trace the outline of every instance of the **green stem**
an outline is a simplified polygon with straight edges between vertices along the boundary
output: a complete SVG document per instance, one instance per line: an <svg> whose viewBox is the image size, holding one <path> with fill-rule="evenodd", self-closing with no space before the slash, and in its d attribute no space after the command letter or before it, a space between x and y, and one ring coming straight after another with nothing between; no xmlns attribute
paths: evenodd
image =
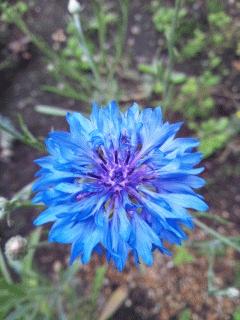
<svg viewBox="0 0 240 320"><path fill-rule="evenodd" d="M1 245L0 248L0 268L3 275L7 283L12 284L13 282L12 278L11 277L10 273L6 264L4 256L2 250Z"/></svg>
<svg viewBox="0 0 240 320"><path fill-rule="evenodd" d="M2 62L0 64L0 71L2 71L2 70L12 66L13 62L14 61L8 58L7 58Z"/></svg>
<svg viewBox="0 0 240 320"><path fill-rule="evenodd" d="M64 310L63 303L61 295L61 292L60 292L57 299L57 310L59 318L59 320L67 320L67 318Z"/></svg>
<svg viewBox="0 0 240 320"><path fill-rule="evenodd" d="M28 249L35 249L40 247L49 246L50 244L50 242L46 240L47 241L39 241L38 244L29 246Z"/></svg>
<svg viewBox="0 0 240 320"><path fill-rule="evenodd" d="M216 290L214 284L214 268L215 252L213 247L212 246L210 255L208 257L208 263L209 263L207 275L208 285L208 290L209 294L214 294L212 293Z"/></svg>
<svg viewBox="0 0 240 320"><path fill-rule="evenodd" d="M116 72L117 67L120 61L123 54L124 44L127 31L128 22L129 8L129 1L127 0L123 0L125 1L119 1L121 13L121 21L119 24L119 26L116 38L115 47L115 55L113 64L111 66L107 82L111 83Z"/></svg>
<svg viewBox="0 0 240 320"><path fill-rule="evenodd" d="M105 50L106 31L106 24L104 16L105 14L103 5L104 6L103 2L98 0L94 0L93 3L98 23L98 40L100 49L101 59L102 64L104 67L108 67L106 61L107 63L106 48Z"/></svg>
<svg viewBox="0 0 240 320"><path fill-rule="evenodd" d="M229 224L230 222L230 221L226 219L210 213L201 212L197 212L196 214L195 212L195 216L199 217L200 218L204 218L208 219L213 220L222 224Z"/></svg>
<svg viewBox="0 0 240 320"><path fill-rule="evenodd" d="M22 17L16 16L16 18L14 22L17 27L25 34L29 37L35 46L40 50L50 59L54 61L57 59L57 56L54 51L49 48L47 44L43 39L38 36L34 35L29 29L25 22L23 21Z"/></svg>
<svg viewBox="0 0 240 320"><path fill-rule="evenodd" d="M101 79L95 64L93 59L88 48L84 33L82 28L80 16L77 12L73 16L74 23L78 32L79 35L81 48L82 48L88 60L90 67L95 78L96 82L100 88L101 80Z"/></svg>
<svg viewBox="0 0 240 320"><path fill-rule="evenodd" d="M169 34L169 35L166 36L167 40L167 44L168 54L169 55L164 84L163 101L164 101L165 109L169 106L171 98L171 94L172 92L170 83L171 81L171 77L174 65L175 59L174 49L175 45L176 33L176 29L177 27L179 14L181 6L181 1L183 0L176 0L175 2L175 6L174 13Z"/></svg>
<svg viewBox="0 0 240 320"><path fill-rule="evenodd" d="M94 307L96 305L97 299L100 293L100 291L102 288L104 280L107 270L107 269L106 265L101 265L103 266L98 266L96 270L95 276L93 281L92 288L91 299Z"/></svg>
<svg viewBox="0 0 240 320"><path fill-rule="evenodd" d="M240 252L240 247L234 242L230 240L226 237L217 232L200 221L196 219L194 220L195 224L206 232L226 245L231 247L235 249L236 251Z"/></svg>
<svg viewBox="0 0 240 320"><path fill-rule="evenodd" d="M34 148L41 152L45 150L43 144L38 140L34 136L34 140L28 139L22 134L14 131L8 128L2 124L0 124L0 130L2 130L8 133L14 137L15 139L20 141L25 144Z"/></svg>
<svg viewBox="0 0 240 320"><path fill-rule="evenodd" d="M129 1L127 0L123 0L125 1L119 1L122 18L121 24L120 27L119 34L117 42L117 59L116 57L117 62L121 59L123 52L125 39L127 31L128 24L129 6Z"/></svg>

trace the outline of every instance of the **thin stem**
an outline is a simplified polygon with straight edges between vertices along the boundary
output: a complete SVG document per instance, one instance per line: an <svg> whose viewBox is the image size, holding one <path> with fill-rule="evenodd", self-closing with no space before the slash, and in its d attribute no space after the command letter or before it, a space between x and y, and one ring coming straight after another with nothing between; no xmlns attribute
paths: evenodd
<svg viewBox="0 0 240 320"><path fill-rule="evenodd" d="M115 43L115 57L108 76L108 83L112 83L111 82L114 76L118 65L121 59L123 52L124 44L127 31L128 24L129 6L129 1L127 0L123 0L125 1L119 1L121 13L121 22L119 23L119 27L118 32Z"/></svg>
<svg viewBox="0 0 240 320"><path fill-rule="evenodd" d="M104 5L101 1L97 0L95 0L93 1L96 17L97 15L98 27L98 40L100 48L101 60L102 63L105 67L107 60L106 51L105 47L106 33L106 24L104 16L105 14Z"/></svg>
<svg viewBox="0 0 240 320"><path fill-rule="evenodd" d="M220 217L216 215L211 214L202 212L199 212L195 213L196 216L200 218L203 217L201 218L206 218L212 220L213 220L222 224L229 224L230 222L230 221L224 218Z"/></svg>
<svg viewBox="0 0 240 320"><path fill-rule="evenodd" d="M128 24L129 6L129 1L127 0L123 0L125 1L119 1L121 11L122 19L120 26L119 34L117 42L117 56L116 60L119 61L123 53L124 42L125 40Z"/></svg>
<svg viewBox="0 0 240 320"><path fill-rule="evenodd" d="M15 132L17 131L11 129L4 125L5 124L0 123L0 130L2 130L8 133L12 136L17 140L22 140L22 136L19 132Z"/></svg>
<svg viewBox="0 0 240 320"><path fill-rule="evenodd" d="M195 248L203 248L208 247L213 245L217 246L219 243L223 243L217 239L212 239L214 240L203 240L199 242L200 241L194 240L190 241L190 239L187 244L184 245ZM238 242L240 241L240 237L228 237L228 239L229 239L235 242L235 241Z"/></svg>
<svg viewBox="0 0 240 320"><path fill-rule="evenodd" d="M17 27L25 34L28 36L37 48L44 52L46 56L50 59L54 61L57 59L57 56L54 51L49 48L47 44L43 39L38 36L35 35L31 32L26 24L22 18L18 16L16 16L16 18L14 22Z"/></svg>
<svg viewBox="0 0 240 320"><path fill-rule="evenodd" d="M34 140L30 140L26 138L23 134L16 132L15 131L8 128L2 124L0 122L0 130L2 130L8 133L14 137L17 140L21 141L23 143L36 149L39 151L44 151L44 147L42 143L38 140L35 137Z"/></svg>
<svg viewBox="0 0 240 320"><path fill-rule="evenodd" d="M230 240L226 237L222 235L206 225L202 222L196 219L194 220L195 224L205 231L205 232L209 234L220 241L226 245L231 247L235 249L236 251L240 252L240 247L234 242Z"/></svg>
<svg viewBox="0 0 240 320"><path fill-rule="evenodd" d="M103 283L107 270L107 269L106 265L102 265L97 267L95 275L92 286L93 286L92 289L91 297L94 307L96 304L96 302L99 295L99 293L103 285Z"/></svg>
<svg viewBox="0 0 240 320"><path fill-rule="evenodd" d="M59 318L59 320L67 320L67 318L64 310L63 303L61 296L61 292L60 291L57 299L57 310Z"/></svg>
<svg viewBox="0 0 240 320"><path fill-rule="evenodd" d="M170 100L171 92L171 84L170 86L172 72L173 70L175 59L174 49L175 45L176 34L176 30L178 23L178 19L181 6L181 1L183 0L176 0L175 2L175 6L174 13L169 34L170 35L166 35L167 40L167 44L168 54L169 55L164 84L163 101L164 101L165 109L169 105L171 98Z"/></svg>
<svg viewBox="0 0 240 320"><path fill-rule="evenodd" d="M213 283L214 283L214 265L215 255L214 246L213 248L212 246L210 255L208 257L208 261L209 263L207 275L208 285L208 290L209 294L214 294L212 293L216 290Z"/></svg>
<svg viewBox="0 0 240 320"><path fill-rule="evenodd" d="M3 254L1 246L0 247L0 268L3 275L7 283L12 284L13 282L13 280L12 279L9 271L5 261L4 254Z"/></svg>
<svg viewBox="0 0 240 320"><path fill-rule="evenodd" d="M60 74L68 78L76 80L80 83L83 88L84 88L85 92L90 90L89 82L85 81L84 82L84 77L81 76L78 72L78 71L70 67L68 63L66 63L66 59L62 60L61 56L57 55L48 45L41 37L37 36L31 32L26 24L20 16L16 16L16 18L14 22L17 27L25 34L30 38L33 43L39 50L43 52L48 59L53 62L56 68L57 73L60 78ZM75 95L74 99L80 99L84 101L87 101L86 96L88 96L81 93L75 94L75 92L72 92L72 96L73 94ZM59 92L55 92L55 93L60 94ZM67 89L70 90L70 87ZM65 79L62 80L66 81Z"/></svg>
<svg viewBox="0 0 240 320"><path fill-rule="evenodd" d="M47 241L41 241L37 243L39 244L28 246L28 249L35 249L40 247L49 246L50 244L50 242L46 240Z"/></svg>
<svg viewBox="0 0 240 320"><path fill-rule="evenodd" d="M7 58L2 62L0 64L0 71L1 71L6 68L10 67L13 63L13 61L11 59Z"/></svg>
<svg viewBox="0 0 240 320"><path fill-rule="evenodd" d="M88 60L89 64L94 76L97 83L100 86L101 81L100 76L97 69L93 59L88 48L84 33L82 28L80 16L78 13L74 13L73 16L74 23L78 32L80 39L80 44Z"/></svg>

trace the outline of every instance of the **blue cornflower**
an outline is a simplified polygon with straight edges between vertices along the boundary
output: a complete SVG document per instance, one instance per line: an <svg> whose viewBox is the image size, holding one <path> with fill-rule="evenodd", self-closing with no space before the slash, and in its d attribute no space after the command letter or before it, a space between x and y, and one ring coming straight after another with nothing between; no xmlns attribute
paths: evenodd
<svg viewBox="0 0 240 320"><path fill-rule="evenodd" d="M133 255L137 264L140 260L150 266L153 262L152 252L156 249L165 254L171 254L164 246L163 241L178 245L187 237L180 225L192 228L193 224L191 216L187 212L188 208L204 211L208 208L202 197L194 192L193 188L201 188L204 184L204 180L196 175L202 172L204 168L193 168L201 160L201 154L194 151L198 144L198 140L190 138L174 138L183 123L170 124L162 120L161 108L146 108L141 111L135 102L125 113L120 111L116 102L111 102L105 108L94 105L89 119L78 113L68 113L67 118L70 128L70 132L55 131L51 132L46 140L46 145L49 155L35 161L41 168L37 175L39 177L34 186L34 191L38 191L33 200L36 204L42 202L48 207L35 221L35 226L50 222L54 222L49 235L49 240L61 243L68 243L72 245L70 262L81 256L82 263L88 263L93 251L102 254L105 250L108 261L112 259L119 271L123 269L129 254Z"/></svg>

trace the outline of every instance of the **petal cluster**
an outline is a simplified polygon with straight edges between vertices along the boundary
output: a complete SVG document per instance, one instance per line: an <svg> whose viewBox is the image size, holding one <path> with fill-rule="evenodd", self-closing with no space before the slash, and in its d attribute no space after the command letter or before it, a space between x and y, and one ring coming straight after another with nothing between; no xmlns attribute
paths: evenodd
<svg viewBox="0 0 240 320"><path fill-rule="evenodd" d="M170 254L164 246L165 241L171 244L181 244L182 240L186 239L186 235L181 228L182 224L192 229L192 219L187 210L192 209L203 211L207 210L207 206L201 196L195 193L193 189L201 188L204 184L204 180L196 175L202 172L203 168L195 168L201 159L201 154L195 151L199 141L191 138L175 138L182 123L170 124L162 120L161 107L140 109L136 103L122 113L114 100L105 107L100 107L94 103L89 119L78 113L67 113L67 120L70 128L69 132L56 131L50 133L46 141L46 145L49 155L35 161L41 168L37 174L38 178L33 188L37 193L33 200L36 203L44 203L47 209L40 214L34 223L38 225L54 222L48 237L50 241L71 244L71 262L80 257L83 263L88 263L94 250L100 254L105 253L108 261L112 260L119 271L124 268L129 254L133 255L136 263L141 261L150 266L153 262L153 250L158 249L161 253Z"/></svg>

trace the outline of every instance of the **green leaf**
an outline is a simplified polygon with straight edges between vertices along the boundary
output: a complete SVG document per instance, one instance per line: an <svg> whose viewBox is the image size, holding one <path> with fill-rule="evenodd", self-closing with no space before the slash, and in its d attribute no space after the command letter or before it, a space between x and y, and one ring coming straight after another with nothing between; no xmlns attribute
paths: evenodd
<svg viewBox="0 0 240 320"><path fill-rule="evenodd" d="M196 219L195 219L194 223L208 234L209 234L213 237L217 239L224 244L235 249L236 251L240 252L240 245L239 243L232 240L230 238L219 233L202 222L200 220Z"/></svg>
<svg viewBox="0 0 240 320"><path fill-rule="evenodd" d="M75 99L78 100L87 101L90 99L84 93L76 91L76 90L71 87L67 85L66 84L63 88L59 88L52 86L45 85L41 88L44 90L48 92L54 93L59 95L62 96L69 98Z"/></svg>
<svg viewBox="0 0 240 320"><path fill-rule="evenodd" d="M235 311L233 315L233 320L240 320L240 307L238 307Z"/></svg>
<svg viewBox="0 0 240 320"><path fill-rule="evenodd" d="M191 320L191 310L189 309L184 309L181 313L179 317L179 320Z"/></svg>
<svg viewBox="0 0 240 320"><path fill-rule="evenodd" d="M35 111L39 112L40 113L52 116L67 116L65 115L69 112L72 112L72 110L65 109L58 107L46 105L38 105L34 107Z"/></svg>
<svg viewBox="0 0 240 320"><path fill-rule="evenodd" d="M205 47L207 42L206 43L206 38L205 34L201 30L197 29L195 30L194 31L194 37L187 42L183 48L181 52L182 56L187 59L193 58L194 57L202 51Z"/></svg>
<svg viewBox="0 0 240 320"><path fill-rule="evenodd" d="M138 66L138 70L143 73L153 75L157 75L158 71L158 69L156 65L157 64L139 64Z"/></svg>
<svg viewBox="0 0 240 320"><path fill-rule="evenodd" d="M18 132L9 118L5 117L1 115L0 116L0 130L6 131L6 132L10 134L17 139L21 139L22 137L21 133Z"/></svg>
<svg viewBox="0 0 240 320"><path fill-rule="evenodd" d="M91 294L93 302L95 303L97 299L101 289L103 285L104 278L106 273L106 268L105 266L101 266L97 268L94 280L93 279L92 294Z"/></svg>
<svg viewBox="0 0 240 320"><path fill-rule="evenodd" d="M32 192L32 188L33 182L30 183L25 186L19 191L15 194L11 200L11 202L14 201L25 201L30 199Z"/></svg>
<svg viewBox="0 0 240 320"><path fill-rule="evenodd" d="M170 79L172 83L177 85L178 84L184 84L182 83L186 82L187 78L186 74L178 72L173 72L171 75L171 79Z"/></svg>
<svg viewBox="0 0 240 320"><path fill-rule="evenodd" d="M38 228L33 231L28 239L28 245L29 247L27 255L24 258L22 262L23 264L23 270L26 274L32 272L32 269L33 257L38 244L41 236L41 233L42 229L40 228Z"/></svg>
<svg viewBox="0 0 240 320"><path fill-rule="evenodd" d="M190 253L186 247L180 246L181 247L176 247L176 251L173 260L173 262L175 266L179 266L185 264L194 262L195 259L194 258Z"/></svg>

